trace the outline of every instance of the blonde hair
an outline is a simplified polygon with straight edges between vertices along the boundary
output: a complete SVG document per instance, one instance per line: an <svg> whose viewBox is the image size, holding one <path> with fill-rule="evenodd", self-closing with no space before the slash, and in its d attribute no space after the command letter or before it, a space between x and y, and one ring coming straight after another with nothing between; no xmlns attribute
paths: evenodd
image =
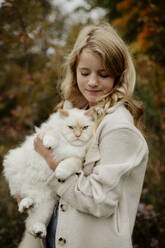
<svg viewBox="0 0 165 248"><path fill-rule="evenodd" d="M103 64L109 72L111 76L115 78L114 86L112 90L109 95L104 97L104 106L107 106L108 102L110 107L122 100L127 108L133 115L135 123L138 127L139 120L142 114L142 109L141 105L136 101L132 97L135 85L136 75L134 65L129 51L125 43L111 25L106 23L99 25L89 25L83 28L79 34L77 39L72 50L68 56L66 60L65 66L66 70L65 77L61 85L61 93L64 100L68 100L72 102L73 106L80 108L83 108L87 103L87 101L81 93L78 88L76 77L76 70L79 59L81 53L84 48L88 48L100 55L103 61Z"/></svg>

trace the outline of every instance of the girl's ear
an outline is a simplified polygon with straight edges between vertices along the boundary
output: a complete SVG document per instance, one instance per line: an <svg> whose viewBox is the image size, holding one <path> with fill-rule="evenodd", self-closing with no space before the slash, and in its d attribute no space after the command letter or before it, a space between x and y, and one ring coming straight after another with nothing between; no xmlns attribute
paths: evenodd
<svg viewBox="0 0 165 248"><path fill-rule="evenodd" d="M68 117L69 116L69 112L68 111L63 109L59 109L58 111L60 115L60 117L64 118L62 117Z"/></svg>
<svg viewBox="0 0 165 248"><path fill-rule="evenodd" d="M73 107L71 102L67 100L66 99L63 106L64 107L62 108L67 110L68 109L72 109Z"/></svg>

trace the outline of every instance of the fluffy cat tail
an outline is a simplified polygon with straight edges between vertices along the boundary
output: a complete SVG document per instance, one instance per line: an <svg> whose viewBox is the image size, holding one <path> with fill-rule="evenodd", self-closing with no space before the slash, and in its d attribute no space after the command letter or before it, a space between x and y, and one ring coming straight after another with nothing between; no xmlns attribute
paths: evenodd
<svg viewBox="0 0 165 248"><path fill-rule="evenodd" d="M43 248L43 246L41 242L43 242L38 238L36 238L34 237L26 231L25 232L23 236L23 238L20 244L19 244L18 248Z"/></svg>

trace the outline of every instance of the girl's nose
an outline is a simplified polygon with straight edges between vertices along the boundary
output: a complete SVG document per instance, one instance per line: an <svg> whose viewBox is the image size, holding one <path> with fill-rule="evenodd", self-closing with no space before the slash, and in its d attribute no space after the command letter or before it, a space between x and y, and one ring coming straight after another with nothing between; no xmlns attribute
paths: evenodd
<svg viewBox="0 0 165 248"><path fill-rule="evenodd" d="M93 87L99 86L98 85L98 79L96 75L91 75L91 77L90 77L88 82L88 86Z"/></svg>

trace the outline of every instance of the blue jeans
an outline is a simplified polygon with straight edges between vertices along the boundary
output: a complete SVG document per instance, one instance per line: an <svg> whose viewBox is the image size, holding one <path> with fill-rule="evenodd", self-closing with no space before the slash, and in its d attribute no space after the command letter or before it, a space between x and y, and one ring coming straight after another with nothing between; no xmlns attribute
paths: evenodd
<svg viewBox="0 0 165 248"><path fill-rule="evenodd" d="M45 244L45 248L56 248L55 243L55 236L57 224L58 213L58 209L59 203L58 201L57 203L54 210L53 214L47 228L47 234L44 242Z"/></svg>

